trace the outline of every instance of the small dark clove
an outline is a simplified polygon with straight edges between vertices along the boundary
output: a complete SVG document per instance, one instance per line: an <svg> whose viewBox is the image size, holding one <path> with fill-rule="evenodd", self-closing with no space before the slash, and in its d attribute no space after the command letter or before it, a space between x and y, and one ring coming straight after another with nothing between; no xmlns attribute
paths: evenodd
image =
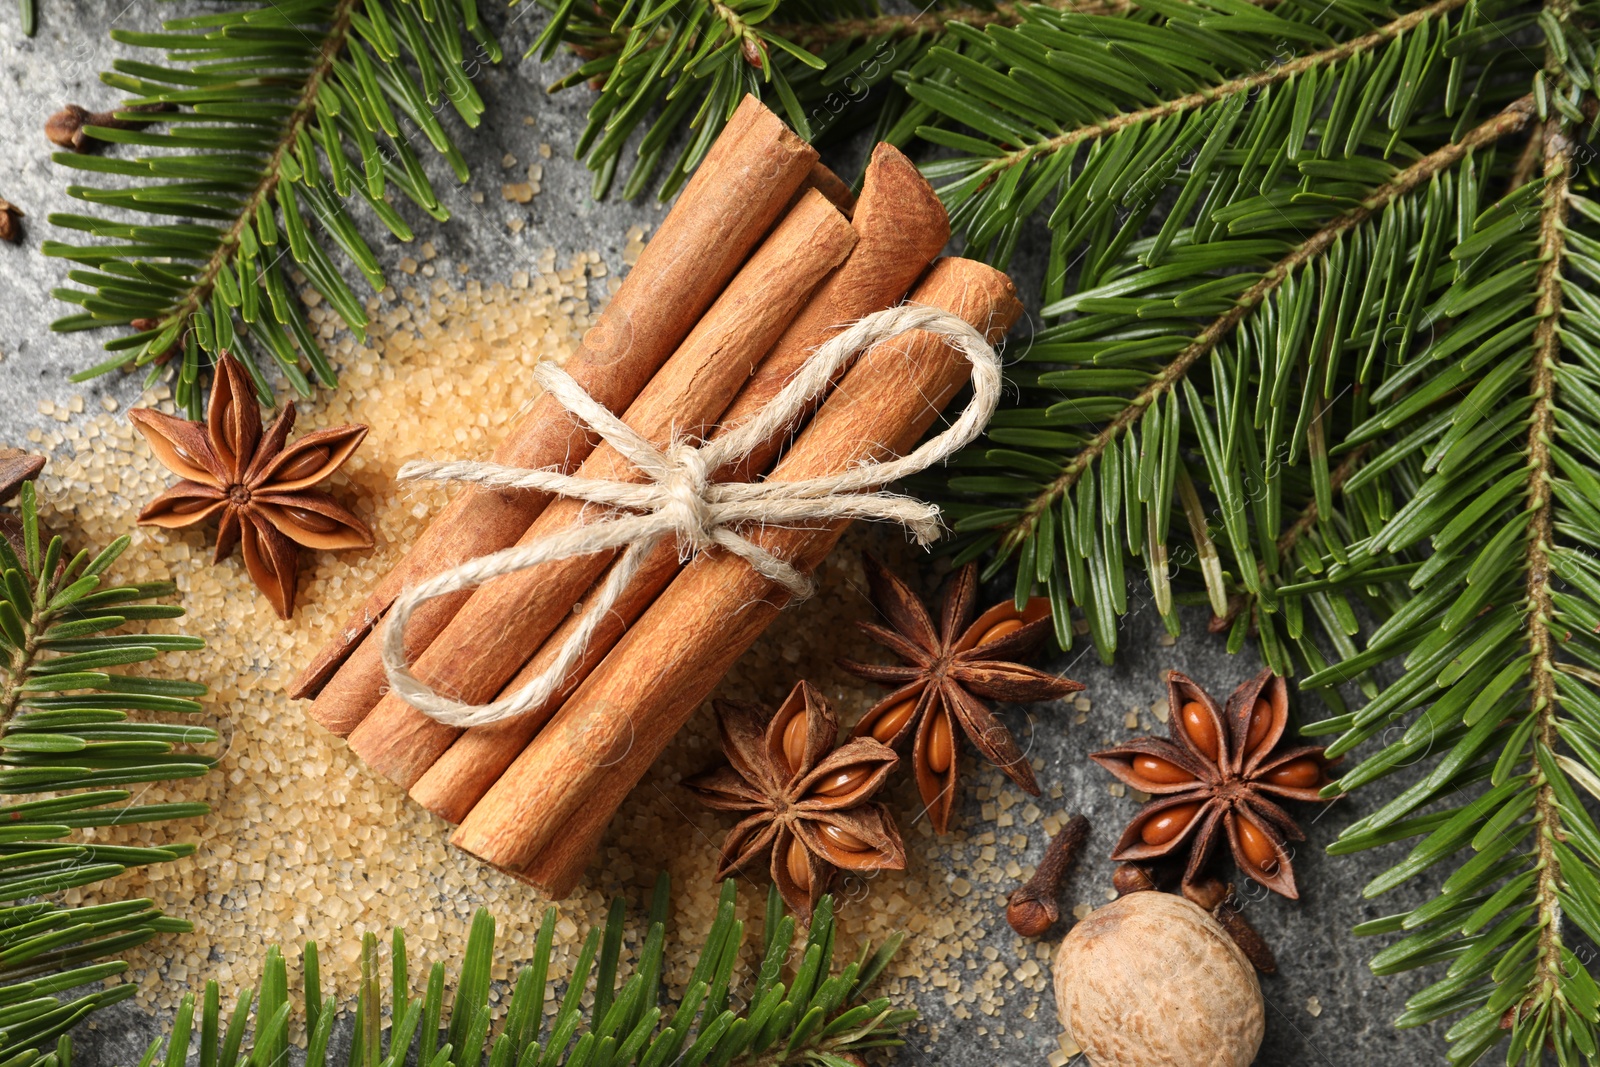
<svg viewBox="0 0 1600 1067"><path fill-rule="evenodd" d="M1158 890L1158 886L1150 871L1141 865L1130 863L1122 863L1114 870L1112 879L1113 887L1120 898L1134 892Z"/></svg>
<svg viewBox="0 0 1600 1067"><path fill-rule="evenodd" d="M1213 877L1205 877L1183 887L1183 895L1192 902L1205 909L1231 938L1257 970L1266 974L1275 973L1277 968L1275 955L1262 937L1246 919L1238 906L1238 899L1233 886Z"/></svg>
<svg viewBox="0 0 1600 1067"><path fill-rule="evenodd" d="M1008 922L1017 933L1025 937L1042 937L1059 918L1059 895L1068 868L1086 840L1090 827L1087 819L1080 814L1072 817L1050 842L1033 877L1010 895L1006 912Z"/></svg>
<svg viewBox="0 0 1600 1067"><path fill-rule="evenodd" d="M1264 939L1245 918L1242 912L1234 906L1231 898L1212 912L1213 917L1234 941L1257 970L1265 974L1274 974L1277 969L1275 955Z"/></svg>
<svg viewBox="0 0 1600 1067"><path fill-rule="evenodd" d="M142 129L160 120L155 118L144 120L117 117L131 113L156 115L176 111L177 106L169 103L133 105L104 112L95 113L71 103L49 117L45 126L46 136L56 145L74 152L82 153L93 151L101 143L90 138L83 128L90 125L113 129Z"/></svg>
<svg viewBox="0 0 1600 1067"><path fill-rule="evenodd" d="M9 243L16 244L22 240L23 232L21 221L25 213L17 206L0 197L0 239Z"/></svg>

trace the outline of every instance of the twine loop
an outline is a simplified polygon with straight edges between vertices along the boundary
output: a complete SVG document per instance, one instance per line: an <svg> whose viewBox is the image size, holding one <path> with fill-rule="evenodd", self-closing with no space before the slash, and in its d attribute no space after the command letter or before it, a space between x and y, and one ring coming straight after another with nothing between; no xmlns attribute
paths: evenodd
<svg viewBox="0 0 1600 1067"><path fill-rule="evenodd" d="M547 362L534 368L535 381L570 413L593 430L644 476L643 482L624 482L478 462L409 462L399 472L400 479L448 481L559 494L605 507L608 514L536 540L470 560L405 590L394 602L384 627L382 654L391 692L433 719L462 729L497 722L540 707L556 694L582 657L594 633L659 542L672 536L684 561L716 547L737 555L763 576L801 599L812 591L810 577L739 532L752 525L790 525L864 519L899 523L924 546L937 538L942 528L938 507L911 497L882 491L881 487L941 462L977 438L996 409L1002 382L1000 358L982 333L957 316L937 308L908 304L865 316L818 347L773 400L747 420L704 443L678 436L660 449L598 403L563 370ZM912 330L945 336L972 365L973 399L951 426L904 457L859 464L841 473L801 481L717 482L712 477L778 434L790 430L855 354ZM466 704L434 691L412 673L405 654L404 631L411 614L425 601L478 586L496 577L558 560L625 548L550 666L507 697L481 705Z"/></svg>

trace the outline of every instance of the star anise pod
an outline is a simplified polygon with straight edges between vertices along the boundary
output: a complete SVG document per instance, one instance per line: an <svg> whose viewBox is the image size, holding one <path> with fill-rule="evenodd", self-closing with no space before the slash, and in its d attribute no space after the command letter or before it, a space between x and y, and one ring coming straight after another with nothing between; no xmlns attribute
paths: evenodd
<svg viewBox="0 0 1600 1067"><path fill-rule="evenodd" d="M317 431L286 445L297 415L293 404L287 405L263 435L259 409L247 372L235 358L223 353L215 376L205 424L192 422L147 409L133 409L128 414L163 465L183 479L149 503L138 516L139 523L170 529L188 528L216 516L219 521L214 563L225 559L240 544L248 572L282 619L292 616L297 583L298 546L327 550L372 546L372 533L362 521L327 494L311 489L330 476L352 455L367 433L365 425L348 425Z"/></svg>
<svg viewBox="0 0 1600 1067"><path fill-rule="evenodd" d="M1274 798L1320 801L1319 791L1329 780L1322 748L1306 746L1276 750L1287 726L1288 706L1286 680L1265 670L1235 690L1221 710L1201 687L1176 670L1167 672L1170 740L1153 737L1140 738L1090 756L1124 783L1156 797L1140 809L1116 845L1111 858L1125 863L1187 856L1182 882L1189 886L1199 878L1220 837L1226 835L1235 862L1246 875L1267 888L1291 899L1298 898L1287 842L1304 840L1304 834Z"/></svg>
<svg viewBox="0 0 1600 1067"><path fill-rule="evenodd" d="M1028 761L1008 729L992 714L984 699L1024 702L1053 700L1085 688L1081 683L1021 665L1016 660L1038 649L1052 629L1048 598L1033 598L1020 613L1009 600L974 618L978 571L974 563L960 568L945 589L938 628L917 595L878 561L867 556L865 564L875 606L891 625L860 623L862 630L905 662L901 665L873 665L840 659L840 666L862 677L897 687L862 716L853 733L897 747L914 734L913 766L921 798L937 833L946 833L957 790L960 735L964 735L1015 783L1034 796L1040 792Z"/></svg>
<svg viewBox="0 0 1600 1067"><path fill-rule="evenodd" d="M727 878L737 871L748 873L770 856L771 877L789 908L807 920L836 872L905 868L904 846L888 809L869 800L883 785L898 758L890 748L869 739L852 740L834 749L838 728L833 709L813 686L803 681L797 684L774 715L756 704L716 701L723 748L730 764L684 782L709 808L745 814L723 842L718 879Z"/></svg>

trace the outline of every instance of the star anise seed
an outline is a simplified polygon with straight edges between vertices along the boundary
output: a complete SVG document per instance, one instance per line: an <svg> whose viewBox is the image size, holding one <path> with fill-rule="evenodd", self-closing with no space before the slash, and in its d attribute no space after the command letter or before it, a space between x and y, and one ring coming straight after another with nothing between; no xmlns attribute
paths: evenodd
<svg viewBox="0 0 1600 1067"><path fill-rule="evenodd" d="M722 744L730 764L684 782L709 807L746 816L730 831L721 849L719 880L739 871L749 873L768 859L772 878L790 909L807 921L837 871L904 870L905 849L888 809L870 799L882 786L898 759L890 748L869 739L852 740L834 749L839 727L832 708L816 689L802 680L773 715L757 704L716 701Z"/></svg>
<svg viewBox="0 0 1600 1067"><path fill-rule="evenodd" d="M168 529L188 528L216 516L218 528L214 563L225 559L241 544L248 573L283 620L292 616L297 583L298 545L323 550L372 547L373 539L367 525L328 495L311 490L345 463L366 436L367 426L349 425L317 431L287 444L297 413L292 403L286 406L263 435L260 413L247 371L226 352L220 358L204 424L191 422L148 409L132 409L128 415L163 465L183 479L149 503L139 514L138 522Z"/></svg>
<svg viewBox="0 0 1600 1067"><path fill-rule="evenodd" d="M913 735L913 766L921 798L937 833L947 832L956 793L961 734L1020 787L1035 796L1040 792L1025 754L983 700L992 699L1018 703L1052 700L1083 689L1081 683L1021 665L1015 661L1038 649L1052 629L1048 598L1033 598L1020 613L1010 601L996 606L974 618L978 576L975 563L960 568L945 590L938 629L916 593L875 559L867 556L865 564L874 604L891 625L859 624L864 632L903 660L905 665L875 665L840 659L840 666L862 677L897 687L865 713L854 729L856 737L868 737L896 747Z"/></svg>
<svg viewBox="0 0 1600 1067"><path fill-rule="evenodd" d="M1274 798L1319 802L1329 763L1319 747L1296 747L1275 751L1286 730L1288 716L1287 683L1267 669L1235 690L1222 709L1190 678L1174 670L1167 673L1170 739L1142 737L1090 756L1123 782L1155 797L1138 812L1116 845L1111 858L1126 863L1187 855L1182 882L1190 886L1199 878L1220 837L1226 837L1235 862L1245 874L1267 888L1291 899L1298 898L1287 842L1304 840L1304 834Z"/></svg>

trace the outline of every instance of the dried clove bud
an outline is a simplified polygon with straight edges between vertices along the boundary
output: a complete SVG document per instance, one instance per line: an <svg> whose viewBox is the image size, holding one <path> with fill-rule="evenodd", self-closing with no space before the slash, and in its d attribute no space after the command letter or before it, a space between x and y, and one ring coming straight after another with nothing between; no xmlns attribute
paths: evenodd
<svg viewBox="0 0 1600 1067"><path fill-rule="evenodd" d="M1131 863L1119 864L1113 873L1112 884L1119 897L1135 892L1156 890L1158 886L1147 869L1139 865Z"/></svg>
<svg viewBox="0 0 1600 1067"><path fill-rule="evenodd" d="M95 114L76 104L69 104L49 117L45 126L46 136L56 145L74 152L83 153L94 150L101 143L93 140L83 131L86 126L97 126L114 129L141 129L159 120L155 119L143 120L119 118L119 114L138 113L151 115L176 111L176 105L167 103L134 105Z"/></svg>
<svg viewBox="0 0 1600 1067"><path fill-rule="evenodd" d="M24 216L24 212L18 207L0 196L0 240L15 244L20 243L23 235L21 220Z"/></svg>
<svg viewBox="0 0 1600 1067"><path fill-rule="evenodd" d="M1229 901L1225 902L1212 912L1213 918L1240 948L1259 972L1272 975L1277 969L1275 955L1264 939L1245 918L1242 912L1234 906L1230 897Z"/></svg>
<svg viewBox="0 0 1600 1067"><path fill-rule="evenodd" d="M1089 822L1080 814L1072 817L1050 842L1034 876L1010 896L1006 910L1007 921L1016 932L1025 937L1042 937L1059 918L1058 900L1067 869L1080 850L1089 833Z"/></svg>
<svg viewBox="0 0 1600 1067"><path fill-rule="evenodd" d="M1183 895L1197 905L1206 910L1238 946L1259 972L1270 974L1276 972L1275 956L1263 938L1243 916L1233 885L1208 876L1183 886Z"/></svg>
<svg viewBox="0 0 1600 1067"><path fill-rule="evenodd" d="M1182 886L1182 892L1184 896L1208 912L1214 912L1232 894L1232 886L1224 883L1214 877L1207 876Z"/></svg>

